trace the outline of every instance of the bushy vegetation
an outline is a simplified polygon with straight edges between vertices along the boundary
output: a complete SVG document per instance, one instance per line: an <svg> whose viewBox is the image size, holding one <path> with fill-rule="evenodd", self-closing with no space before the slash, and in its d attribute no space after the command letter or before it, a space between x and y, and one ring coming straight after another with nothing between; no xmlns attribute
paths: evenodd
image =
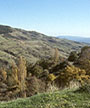
<svg viewBox="0 0 90 108"><path fill-rule="evenodd" d="M68 60L72 62L77 60L78 59L78 55L76 51L72 51L69 56Z"/></svg>
<svg viewBox="0 0 90 108"><path fill-rule="evenodd" d="M64 67L66 68L62 70L59 75L57 79L57 84L58 82L59 86L69 86L70 82L75 80L79 82L81 83L79 84L83 84L84 82L88 82L90 76L86 74L86 71L84 70L71 65L71 66Z"/></svg>
<svg viewBox="0 0 90 108"><path fill-rule="evenodd" d="M63 60L61 62L61 60L58 54L58 49L55 49L55 52L51 58L46 59L42 59L38 61L34 64L27 64L25 58L24 58L20 56L16 62L17 63L12 63L11 67L4 69L6 68L1 68L0 71L0 92L0 100L10 100L22 97L23 98L27 97L40 93L41 93L49 90L50 86L52 87L54 83L55 85L55 87L59 89L58 90L62 88L69 87L70 84L73 80L73 84L74 82L78 82L80 87L85 84L87 83L88 85L90 82L90 60L88 59L81 59L84 53L89 51L88 50L86 47L87 50L84 49L85 52L80 51L82 52L80 53L78 54L78 58L76 59L74 59L70 61L67 60L69 59ZM86 53L86 55L84 57L87 56L88 53ZM82 62L80 62L80 60L84 61ZM76 58L76 56L72 56L74 57ZM81 64L83 63L84 65ZM89 54L88 57L89 58ZM70 56L69 57L70 59Z"/></svg>

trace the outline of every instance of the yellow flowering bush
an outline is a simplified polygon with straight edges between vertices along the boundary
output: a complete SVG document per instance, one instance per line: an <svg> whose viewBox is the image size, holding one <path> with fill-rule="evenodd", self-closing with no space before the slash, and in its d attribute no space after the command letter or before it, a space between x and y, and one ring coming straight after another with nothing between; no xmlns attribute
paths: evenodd
<svg viewBox="0 0 90 108"><path fill-rule="evenodd" d="M56 78L57 77L53 74L50 74L49 73L48 78L50 81L54 81Z"/></svg>

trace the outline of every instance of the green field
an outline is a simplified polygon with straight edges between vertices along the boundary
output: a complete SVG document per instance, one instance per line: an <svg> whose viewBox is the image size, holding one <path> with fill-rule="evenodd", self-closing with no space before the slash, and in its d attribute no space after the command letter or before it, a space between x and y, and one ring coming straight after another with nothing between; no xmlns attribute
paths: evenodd
<svg viewBox="0 0 90 108"><path fill-rule="evenodd" d="M29 98L23 99L18 99L14 101L6 102L1 102L0 104L0 108L90 108L90 95L87 93L83 92L79 92L76 90L62 90L64 91L59 91L51 93L45 93L36 95Z"/></svg>

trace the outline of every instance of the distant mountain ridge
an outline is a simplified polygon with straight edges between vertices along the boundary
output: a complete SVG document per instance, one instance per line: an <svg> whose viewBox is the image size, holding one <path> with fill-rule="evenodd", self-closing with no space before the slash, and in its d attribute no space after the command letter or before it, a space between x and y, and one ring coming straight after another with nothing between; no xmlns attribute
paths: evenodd
<svg viewBox="0 0 90 108"><path fill-rule="evenodd" d="M57 36L57 38L66 39L79 42L90 43L90 38L88 37L75 36Z"/></svg>
<svg viewBox="0 0 90 108"><path fill-rule="evenodd" d="M13 61L17 59L17 57L21 56L25 57L26 60L30 63L35 62L41 58L47 58L52 56L54 52L54 49L57 48L58 48L59 52L59 55L62 57L67 57L71 51L77 51L75 50L79 51L83 46L89 45L85 43L76 42L65 39L59 39L54 37L50 37L43 34L39 33L35 31L27 31L22 29L14 28L8 26L0 25L0 65L5 64L7 65L9 62L9 65Z"/></svg>

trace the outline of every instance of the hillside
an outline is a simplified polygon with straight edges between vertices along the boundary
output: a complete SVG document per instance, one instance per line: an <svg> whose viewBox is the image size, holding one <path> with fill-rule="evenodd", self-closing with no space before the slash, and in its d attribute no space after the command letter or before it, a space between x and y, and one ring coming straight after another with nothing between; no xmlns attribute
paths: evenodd
<svg viewBox="0 0 90 108"><path fill-rule="evenodd" d="M90 96L87 92L83 91L85 92L80 92L77 90L65 90L61 91L50 93L39 94L31 97L30 98L22 99L18 99L14 101L5 102L1 102L0 104L0 108L90 108Z"/></svg>
<svg viewBox="0 0 90 108"><path fill-rule="evenodd" d="M64 39L59 39L52 37L47 36L43 34L33 31L28 31L20 29L14 28L8 26L4 26L0 25L0 64L3 65L1 64L6 64L7 66L8 62L10 63L14 60L19 56L24 56L27 61L31 63L31 62L35 62L40 58L45 58L53 55L54 49L54 48L58 48L59 51L61 56L66 57L67 57L72 50L78 50L82 48L80 47L86 46L84 45L88 45L87 44L71 41Z"/></svg>

